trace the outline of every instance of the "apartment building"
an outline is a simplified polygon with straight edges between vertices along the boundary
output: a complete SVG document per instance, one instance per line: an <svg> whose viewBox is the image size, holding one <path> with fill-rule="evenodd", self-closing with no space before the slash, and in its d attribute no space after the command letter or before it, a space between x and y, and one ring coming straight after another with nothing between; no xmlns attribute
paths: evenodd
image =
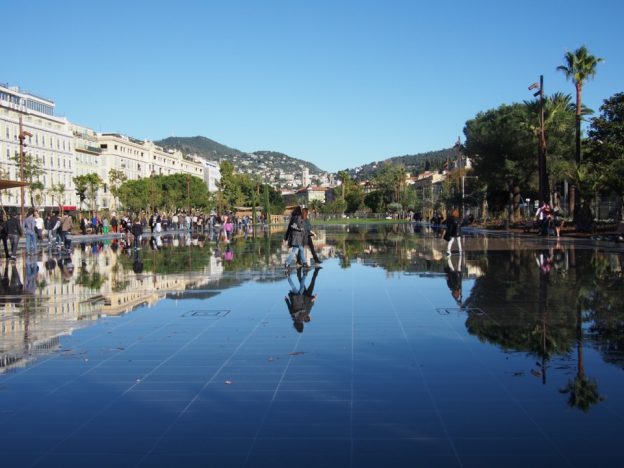
<svg viewBox="0 0 624 468"><path fill-rule="evenodd" d="M75 205L76 197L73 181L74 167L74 154L73 137L67 119L54 115L55 103L51 100L34 95L19 88L0 83L0 179L20 180L20 163L15 158L20 152L20 130L24 136L24 149L25 161L31 161L31 166L36 166L39 173L28 182L40 181L43 185L43 190L38 190L32 193L30 187L25 190L26 195L25 206L30 206L32 199L37 206ZM17 207L21 205L20 188L8 190L1 194L4 207Z"/></svg>
<svg viewBox="0 0 624 468"><path fill-rule="evenodd" d="M101 153L100 158L100 175L106 186L110 186L109 173L112 168L123 172L128 180L132 180L159 175L170 175L179 173L193 175L205 181L204 164L198 159L185 156L179 151L166 151L149 140L141 140L115 133L97 134L97 139ZM112 194L104 187L97 196L101 207L112 207L114 202Z"/></svg>

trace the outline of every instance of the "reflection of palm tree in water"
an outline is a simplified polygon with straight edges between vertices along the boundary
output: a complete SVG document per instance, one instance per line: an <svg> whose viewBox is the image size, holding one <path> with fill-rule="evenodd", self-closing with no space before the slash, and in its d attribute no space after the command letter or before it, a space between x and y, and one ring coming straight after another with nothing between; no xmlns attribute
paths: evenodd
<svg viewBox="0 0 624 468"><path fill-rule="evenodd" d="M291 287L291 289L285 299L289 312L293 321L293 326L299 333L303 332L305 322L309 322L311 320L310 316L311 310L317 296L313 294L316 280L320 270L315 268L309 287L305 287L305 281L309 270L305 270L302 272L300 268L296 274L300 285L296 286L293 281L291 275L288 276L288 281Z"/></svg>
<svg viewBox="0 0 624 468"><path fill-rule="evenodd" d="M605 399L599 394L597 383L594 379L588 379L585 374L584 364L583 345L582 310L580 300L577 300L576 311L577 366L577 373L574 379L570 379L565 387L561 389L561 393L569 393L568 405L580 409L584 412L588 412L592 405L599 403Z"/></svg>

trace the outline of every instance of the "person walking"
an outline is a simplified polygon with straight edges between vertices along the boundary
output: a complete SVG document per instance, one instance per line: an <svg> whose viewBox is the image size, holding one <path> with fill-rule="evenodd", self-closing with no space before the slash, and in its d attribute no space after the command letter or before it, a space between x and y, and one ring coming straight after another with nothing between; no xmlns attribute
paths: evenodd
<svg viewBox="0 0 624 468"><path fill-rule="evenodd" d="M140 243L143 232L143 228L139 218L137 217L136 216L134 223L132 224L131 231L134 237L134 247L135 251L140 249Z"/></svg>
<svg viewBox="0 0 624 468"><path fill-rule="evenodd" d="M81 215L80 218L79 224L82 235L86 235L87 233L88 222L87 218L83 215Z"/></svg>
<svg viewBox="0 0 624 468"><path fill-rule="evenodd" d="M37 240L41 242L43 241L44 221L37 211L35 211L34 214L36 229Z"/></svg>
<svg viewBox="0 0 624 468"><path fill-rule="evenodd" d="M10 256L8 246L8 236L6 228L6 221L4 217L4 213L0 213L0 238L2 242L4 248L5 256L8 259Z"/></svg>
<svg viewBox="0 0 624 468"><path fill-rule="evenodd" d="M71 217L68 211L64 211L66 212L61 220L60 227L60 235L62 243L62 247L66 250L70 250L71 246L71 239L69 236L71 233L73 222Z"/></svg>
<svg viewBox="0 0 624 468"><path fill-rule="evenodd" d="M48 250L52 250L54 248L58 245L58 235L60 227L60 221L57 213L55 210L52 214L47 221L47 225L46 228L48 232Z"/></svg>
<svg viewBox="0 0 624 468"><path fill-rule="evenodd" d="M457 240L458 248L460 254L462 252L461 239L461 235L460 216L459 212L456 208L447 219L446 222L446 230L444 235L444 239L448 242L446 254L451 256L451 251L453 243Z"/></svg>
<svg viewBox="0 0 624 468"><path fill-rule="evenodd" d="M117 233L118 231L118 222L117 218L115 214L113 214L110 221L110 225L113 233Z"/></svg>
<svg viewBox="0 0 624 468"><path fill-rule="evenodd" d="M322 263L315 250L313 239L316 235L312 230L311 223L309 219L309 208L302 208L302 214L304 222L304 226L306 238L305 240L306 244L309 248L315 263L315 268L321 268L321 263Z"/></svg>
<svg viewBox="0 0 624 468"><path fill-rule="evenodd" d="M24 220L23 225L25 235L26 243L26 250L27 254L35 254L37 250L37 239L36 224L34 216L34 211L32 208L28 210L26 219Z"/></svg>
<svg viewBox="0 0 624 468"><path fill-rule="evenodd" d="M288 246L292 249L284 265L287 270L290 269L290 266L294 259L295 255L298 255L300 261L303 266L307 267L304 245L305 245L305 229L301 206L297 206L292 212L290 220L284 239L288 244Z"/></svg>
<svg viewBox="0 0 624 468"><path fill-rule="evenodd" d="M13 214L5 224L6 228L7 236L10 242L11 247L10 252L10 259L15 260L20 237L23 236L23 230L20 222L17 213L13 213Z"/></svg>

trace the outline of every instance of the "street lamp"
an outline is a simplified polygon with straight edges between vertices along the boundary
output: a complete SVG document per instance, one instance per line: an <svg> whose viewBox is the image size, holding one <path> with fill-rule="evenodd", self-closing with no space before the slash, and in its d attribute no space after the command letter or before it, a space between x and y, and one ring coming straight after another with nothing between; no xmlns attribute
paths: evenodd
<svg viewBox="0 0 624 468"><path fill-rule="evenodd" d="M540 201L544 202L547 201L549 192L546 165L546 145L545 134L544 111L544 90L543 75L540 75L540 82L531 84L528 88L529 90L538 89L533 95L535 97L539 96L540 108L539 112L540 120L539 144L538 157L538 169L539 193Z"/></svg>
<svg viewBox="0 0 624 468"><path fill-rule="evenodd" d="M19 137L20 155L20 180L22 183L24 182L24 145L25 147L24 140L28 137L34 136L30 132L23 130L22 121L22 117L20 114L19 119L19 132L18 139ZM24 185L22 184L20 189L21 191L21 202L20 215L23 223L24 217L25 191Z"/></svg>
<svg viewBox="0 0 624 468"><path fill-rule="evenodd" d="M478 179L478 176L462 176L461 180L462 182L462 217L465 217L465 208L464 204L465 192L465 179L468 178L473 178Z"/></svg>

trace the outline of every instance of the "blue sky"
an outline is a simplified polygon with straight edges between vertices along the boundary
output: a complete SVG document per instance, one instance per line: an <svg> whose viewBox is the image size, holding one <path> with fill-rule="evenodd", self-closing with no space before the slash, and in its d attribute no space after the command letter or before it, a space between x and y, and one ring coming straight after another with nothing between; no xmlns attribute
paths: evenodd
<svg viewBox="0 0 624 468"><path fill-rule="evenodd" d="M578 1L371 1L365 0L199 1L32 1L25 7L17 1L3 5L1 80L55 100L58 113L98 131L114 131L145 139L202 135L244 151L273 150L311 161L324 169L333 171L399 155L435 150L451 146L462 132L463 124L479 111L532 97L526 87L544 75L546 92L573 92L573 87L555 68L562 63L564 53L585 44L594 55L604 58L595 79L585 86L584 102L597 111L603 99L624 90L624 27L624 3L616 0Z"/></svg>

